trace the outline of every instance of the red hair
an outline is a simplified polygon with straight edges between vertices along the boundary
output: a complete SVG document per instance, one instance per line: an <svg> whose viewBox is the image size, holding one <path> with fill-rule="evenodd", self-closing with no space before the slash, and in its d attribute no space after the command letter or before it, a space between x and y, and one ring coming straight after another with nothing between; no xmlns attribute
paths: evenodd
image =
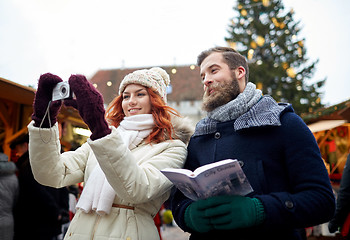
<svg viewBox="0 0 350 240"><path fill-rule="evenodd" d="M152 131L145 141L148 143L158 143L163 141L167 139L173 139L173 134L174 130L173 126L171 122L171 114L176 116L180 116L178 112L174 109L166 105L160 96L152 90L146 86L146 89L150 97L151 105L151 113L154 119L155 125ZM120 124L120 122L124 119L125 115L122 108L122 95L118 95L109 105L106 111L106 118L109 123L113 126L117 128Z"/></svg>

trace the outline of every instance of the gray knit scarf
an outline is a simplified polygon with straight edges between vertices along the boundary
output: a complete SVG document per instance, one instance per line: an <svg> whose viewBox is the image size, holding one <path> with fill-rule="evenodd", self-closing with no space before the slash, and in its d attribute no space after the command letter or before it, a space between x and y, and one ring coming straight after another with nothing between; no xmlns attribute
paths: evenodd
<svg viewBox="0 0 350 240"><path fill-rule="evenodd" d="M195 135L200 135L210 133L216 131L216 126L217 122L222 122L234 120L236 119L245 113L262 98L262 94L261 90L257 89L255 84L248 82L243 92L238 95L234 100L232 100L226 104L219 107L210 112L207 113L207 117L202 120L197 124L194 136Z"/></svg>

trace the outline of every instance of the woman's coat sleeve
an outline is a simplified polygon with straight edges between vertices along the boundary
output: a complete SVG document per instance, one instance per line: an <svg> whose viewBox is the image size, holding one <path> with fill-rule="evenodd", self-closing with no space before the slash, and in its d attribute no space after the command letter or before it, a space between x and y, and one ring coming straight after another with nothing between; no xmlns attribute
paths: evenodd
<svg viewBox="0 0 350 240"><path fill-rule="evenodd" d="M143 160L139 161L135 156L140 156L140 154L130 151L123 142L121 137L115 128L112 126L112 133L103 138L93 141L88 138L88 142L92 149L96 157L110 184L116 192L117 196L129 202L136 204L144 202L161 195L170 189L173 185L159 170L167 167L182 168L187 155L186 145L181 140L171 140L156 144L148 144L142 148L142 156Z"/></svg>

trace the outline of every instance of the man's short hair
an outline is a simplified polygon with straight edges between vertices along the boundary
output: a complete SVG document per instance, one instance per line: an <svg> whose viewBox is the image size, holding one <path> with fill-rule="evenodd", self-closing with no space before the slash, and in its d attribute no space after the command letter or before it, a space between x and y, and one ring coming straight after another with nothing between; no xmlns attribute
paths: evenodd
<svg viewBox="0 0 350 240"><path fill-rule="evenodd" d="M23 143L29 143L29 135L27 134L22 134L11 142L10 147L11 149L15 149L16 146Z"/></svg>
<svg viewBox="0 0 350 240"><path fill-rule="evenodd" d="M215 52L217 52L222 53L224 60L231 70L233 70L240 66L244 67L246 71L245 79L247 84L249 77L249 69L248 64L245 57L244 57L234 49L227 47L214 47L200 53L197 58L197 65L200 66L204 60L206 58L211 54Z"/></svg>

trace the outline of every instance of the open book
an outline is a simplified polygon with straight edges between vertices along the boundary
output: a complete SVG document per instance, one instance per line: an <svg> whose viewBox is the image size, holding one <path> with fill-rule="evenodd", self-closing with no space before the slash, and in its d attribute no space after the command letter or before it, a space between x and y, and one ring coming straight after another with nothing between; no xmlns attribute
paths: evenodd
<svg viewBox="0 0 350 240"><path fill-rule="evenodd" d="M253 191L251 186L238 161L230 159L226 159L199 167L192 172L192 171L185 169L166 168L161 171L184 195L193 200L204 199L212 196L221 195L239 195L243 196Z"/></svg>

